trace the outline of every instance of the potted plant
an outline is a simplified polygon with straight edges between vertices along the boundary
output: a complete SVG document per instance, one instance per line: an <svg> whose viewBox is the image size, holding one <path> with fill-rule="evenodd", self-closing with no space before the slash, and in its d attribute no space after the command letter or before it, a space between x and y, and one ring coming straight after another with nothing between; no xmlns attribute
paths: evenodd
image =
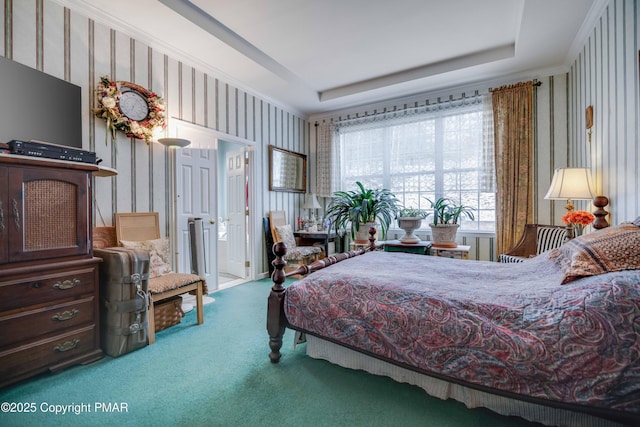
<svg viewBox="0 0 640 427"><path fill-rule="evenodd" d="M429 200L433 209L433 222L429 224L432 230L432 247L457 248L456 238L457 230L459 226L458 222L461 218L466 216L469 220L474 220L473 208L465 205L457 205L453 200L443 197L433 202Z"/></svg>
<svg viewBox="0 0 640 427"><path fill-rule="evenodd" d="M361 182L356 182L357 189L350 191L339 191L334 193L333 198L325 214L325 218L330 218L333 226L338 234L343 230L350 229L352 238L355 243L368 243L368 230L379 223L381 234L381 239L385 238L389 226L396 215L398 201L394 194L386 189L366 189Z"/></svg>
<svg viewBox="0 0 640 427"><path fill-rule="evenodd" d="M420 228L423 219L428 216L428 212L422 209L406 208L401 208L398 212L397 216L398 226L406 233L399 239L403 243L411 244L420 242L420 238L414 234L415 230Z"/></svg>

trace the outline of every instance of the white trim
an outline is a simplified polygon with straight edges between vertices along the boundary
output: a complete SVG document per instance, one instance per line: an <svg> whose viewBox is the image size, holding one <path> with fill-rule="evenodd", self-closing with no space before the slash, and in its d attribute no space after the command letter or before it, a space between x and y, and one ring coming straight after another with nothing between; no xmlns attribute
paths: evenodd
<svg viewBox="0 0 640 427"><path fill-rule="evenodd" d="M279 108L290 112L307 120L307 114L291 106L285 104L261 93L244 83L216 68L202 61L198 58L185 52L179 48L156 38L136 27L119 20L94 5L82 0L51 0L70 9L74 12L85 15L86 17L132 37L150 47L166 54L173 59L195 68L202 72L219 79L251 95L264 100L270 104Z"/></svg>
<svg viewBox="0 0 640 427"><path fill-rule="evenodd" d="M594 0L594 1L575 37L568 51L565 61L565 65L569 67L572 65L575 59L583 48L586 42L596 26L597 22L600 18L608 6L609 6L610 0Z"/></svg>

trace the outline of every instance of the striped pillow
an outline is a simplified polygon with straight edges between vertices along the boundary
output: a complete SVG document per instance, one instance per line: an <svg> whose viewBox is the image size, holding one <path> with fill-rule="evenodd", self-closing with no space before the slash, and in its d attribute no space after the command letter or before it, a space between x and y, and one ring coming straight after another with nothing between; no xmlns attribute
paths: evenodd
<svg viewBox="0 0 640 427"><path fill-rule="evenodd" d="M567 237L565 228L549 227L537 227L537 254L540 254L549 250L559 248L565 242Z"/></svg>

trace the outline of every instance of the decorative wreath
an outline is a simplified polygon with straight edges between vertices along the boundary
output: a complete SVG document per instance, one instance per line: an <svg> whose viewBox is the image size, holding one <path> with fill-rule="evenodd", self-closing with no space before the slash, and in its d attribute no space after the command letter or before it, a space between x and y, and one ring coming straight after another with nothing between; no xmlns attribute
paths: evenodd
<svg viewBox="0 0 640 427"><path fill-rule="evenodd" d="M163 99L153 92L133 83L120 81L111 81L108 77L102 76L96 90L98 105L93 111L96 116L107 120L107 132L111 129L112 136L115 140L115 134L117 130L124 132L129 137L145 140L147 144L152 140L154 129L158 127L165 128L165 108ZM122 93L121 88L125 88L134 89L146 98L149 109L149 113L147 117L140 121L133 120L124 115L119 108L119 103Z"/></svg>

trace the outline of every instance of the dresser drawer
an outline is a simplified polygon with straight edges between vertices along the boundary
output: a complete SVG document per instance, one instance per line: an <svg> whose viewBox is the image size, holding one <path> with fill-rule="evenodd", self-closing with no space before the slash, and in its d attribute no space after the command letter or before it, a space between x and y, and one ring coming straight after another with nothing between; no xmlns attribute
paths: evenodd
<svg viewBox="0 0 640 427"><path fill-rule="evenodd" d="M76 269L49 273L43 272L35 276L25 278L11 279L0 281L0 312L20 308L74 298L95 292L95 266L88 268Z"/></svg>
<svg viewBox="0 0 640 427"><path fill-rule="evenodd" d="M49 366L61 364L68 360L79 358L95 350L96 331L94 324L70 332L0 352L0 382L10 382L15 378L25 377L25 374L33 374L46 371Z"/></svg>
<svg viewBox="0 0 640 427"><path fill-rule="evenodd" d="M7 345L23 342L27 342L35 338L50 335L55 332L77 327L83 325L94 323L95 305L93 296L82 299L18 313L0 318L0 349Z"/></svg>

